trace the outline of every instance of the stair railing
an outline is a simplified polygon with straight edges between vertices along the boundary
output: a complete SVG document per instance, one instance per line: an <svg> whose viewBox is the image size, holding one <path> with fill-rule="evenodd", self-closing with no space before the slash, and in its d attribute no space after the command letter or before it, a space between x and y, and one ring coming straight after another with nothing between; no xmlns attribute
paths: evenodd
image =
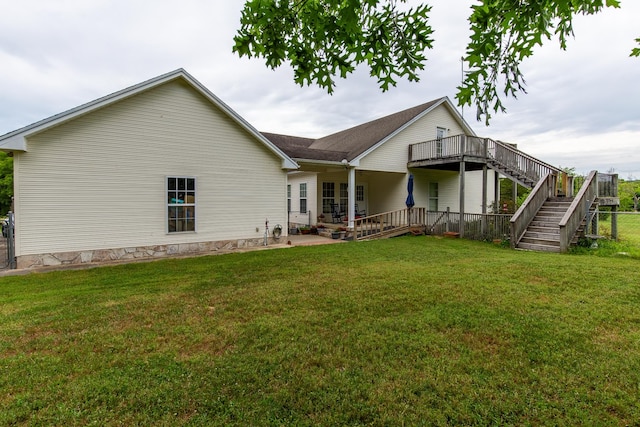
<svg viewBox="0 0 640 427"><path fill-rule="evenodd" d="M488 139L488 150L489 158L502 166L522 175L535 183L537 183L541 178L550 173L559 176L563 171L558 168L533 157L507 144L501 142Z"/></svg>
<svg viewBox="0 0 640 427"><path fill-rule="evenodd" d="M528 197L512 217L510 221L510 237L511 247L515 249L520 240L526 231L527 228L542 206L548 198L555 195L556 188L557 176L551 172L547 172L545 176L538 182Z"/></svg>
<svg viewBox="0 0 640 427"><path fill-rule="evenodd" d="M474 136L467 136L462 134L413 144L409 145L409 155L408 162L415 162L442 159L454 159L468 156L478 159L485 159L489 165L498 166L508 172L511 176L522 184L527 186L534 185L548 173L560 176L564 171L527 154L517 149L512 145L486 138Z"/></svg>
<svg viewBox="0 0 640 427"><path fill-rule="evenodd" d="M571 241L576 233L582 222L589 215L589 211L598 194L598 175L597 171L591 171L573 201L569 208L559 223L560 231L560 252L565 252L567 251Z"/></svg>
<svg viewBox="0 0 640 427"><path fill-rule="evenodd" d="M404 230L408 231L411 226L424 226L426 221L426 208L416 207L409 209L405 208L393 211L385 212L354 219L353 240L360 240L376 238L388 234Z"/></svg>

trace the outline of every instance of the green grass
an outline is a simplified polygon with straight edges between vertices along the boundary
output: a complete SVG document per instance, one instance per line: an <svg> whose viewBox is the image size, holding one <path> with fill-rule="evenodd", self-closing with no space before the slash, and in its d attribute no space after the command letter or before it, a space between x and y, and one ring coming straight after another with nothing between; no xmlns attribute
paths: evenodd
<svg viewBox="0 0 640 427"><path fill-rule="evenodd" d="M640 249L640 214L622 212L617 215L618 221L618 236L620 241ZM607 236L611 236L611 215L607 215L607 219L599 221L600 232Z"/></svg>
<svg viewBox="0 0 640 427"><path fill-rule="evenodd" d="M507 250L491 244L449 239L406 237L391 240L266 251L2 278L0 284L0 425L542 425L631 425L640 418L640 295L637 259L532 253Z"/></svg>

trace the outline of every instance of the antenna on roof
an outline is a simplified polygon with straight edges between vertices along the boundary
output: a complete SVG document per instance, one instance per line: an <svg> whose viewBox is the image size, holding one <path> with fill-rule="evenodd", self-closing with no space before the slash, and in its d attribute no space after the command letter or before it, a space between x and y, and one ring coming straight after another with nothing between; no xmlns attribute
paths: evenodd
<svg viewBox="0 0 640 427"><path fill-rule="evenodd" d="M463 85L464 81L464 58L462 55L460 59L461 63L461 86ZM461 109L462 110L461 112L463 120L464 120L464 104L462 104Z"/></svg>

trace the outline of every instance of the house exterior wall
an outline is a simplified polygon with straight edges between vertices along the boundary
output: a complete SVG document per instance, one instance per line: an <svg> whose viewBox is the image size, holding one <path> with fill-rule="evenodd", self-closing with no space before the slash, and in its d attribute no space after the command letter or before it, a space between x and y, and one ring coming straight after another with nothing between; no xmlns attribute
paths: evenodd
<svg viewBox="0 0 640 427"><path fill-rule="evenodd" d="M367 171L378 171L387 173L371 174L369 194L369 210L373 213L402 209L405 205L408 174L407 166L408 158L408 146L414 143L436 139L438 127L446 129L448 135L463 134L464 130L445 105L440 105L361 159L359 169ZM448 207L453 211L459 211L460 206L459 195L459 174L455 172L421 169L411 170L414 175L414 198L417 206L427 207L429 182L438 182L439 186L438 206L441 211ZM469 213L482 213L482 171L478 172L467 172L465 178L465 211ZM492 171L488 172L488 203L492 203L494 180Z"/></svg>
<svg viewBox="0 0 640 427"><path fill-rule="evenodd" d="M288 176L288 184L291 185L291 210L289 213L289 223L293 226L313 225L317 223L317 217L320 211L317 210L317 174L312 172L291 172ZM300 212L300 184L304 183L307 187L307 212Z"/></svg>
<svg viewBox="0 0 640 427"><path fill-rule="evenodd" d="M414 174L414 199L417 206L429 208L429 183L438 183L438 211L444 211L448 208L455 212L459 210L459 174L456 172L435 170L423 169L415 169L410 172Z"/></svg>
<svg viewBox="0 0 640 427"><path fill-rule="evenodd" d="M466 195L465 202L465 212L470 213L482 213L482 206L483 186L482 171L466 172L465 183L465 191ZM489 169L487 173L487 213L491 213L490 205L494 203L495 193L495 173L493 170Z"/></svg>
<svg viewBox="0 0 640 427"><path fill-rule="evenodd" d="M203 242L262 239L266 218L272 223L286 224L286 173L281 167L281 161L255 138L186 83L179 80L161 85L28 138L28 152L15 154L16 253L20 267L20 259L31 255L140 247L153 251L172 252L166 245L192 245ZM167 176L196 177L196 232L167 233ZM83 262L93 257L89 254L83 257Z"/></svg>
<svg viewBox="0 0 640 427"><path fill-rule="evenodd" d="M444 105L440 105L435 108L395 136L361 159L359 169L401 173L407 173L408 151L408 146L415 143L436 139L436 131L439 126L448 130L448 135L454 135L464 133L464 131L449 111Z"/></svg>

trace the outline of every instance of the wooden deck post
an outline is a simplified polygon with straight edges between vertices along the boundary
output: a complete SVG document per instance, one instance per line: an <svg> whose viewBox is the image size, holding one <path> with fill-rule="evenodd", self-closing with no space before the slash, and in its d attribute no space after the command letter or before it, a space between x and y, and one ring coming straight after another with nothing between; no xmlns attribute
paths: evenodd
<svg viewBox="0 0 640 427"><path fill-rule="evenodd" d="M618 207L614 205L614 206L611 207L611 237L612 237L614 241L618 241L618 214L617 210Z"/></svg>
<svg viewBox="0 0 640 427"><path fill-rule="evenodd" d="M460 142L460 151L461 155L460 166L460 176L459 181L460 185L459 190L459 203L460 207L459 220L459 231L460 237L464 237L464 213L465 191L465 157L464 155L466 147L466 136L462 135Z"/></svg>
<svg viewBox="0 0 640 427"><path fill-rule="evenodd" d="M498 173L494 171L494 212L495 214L499 213L500 208L499 203L500 205L500 186L499 175Z"/></svg>
<svg viewBox="0 0 640 427"><path fill-rule="evenodd" d="M481 220L482 233L486 234L487 230L487 199L488 199L487 195L488 187L487 166L485 163L483 166L483 177L482 175L483 180L482 209L482 222ZM486 140L485 145L486 147Z"/></svg>

